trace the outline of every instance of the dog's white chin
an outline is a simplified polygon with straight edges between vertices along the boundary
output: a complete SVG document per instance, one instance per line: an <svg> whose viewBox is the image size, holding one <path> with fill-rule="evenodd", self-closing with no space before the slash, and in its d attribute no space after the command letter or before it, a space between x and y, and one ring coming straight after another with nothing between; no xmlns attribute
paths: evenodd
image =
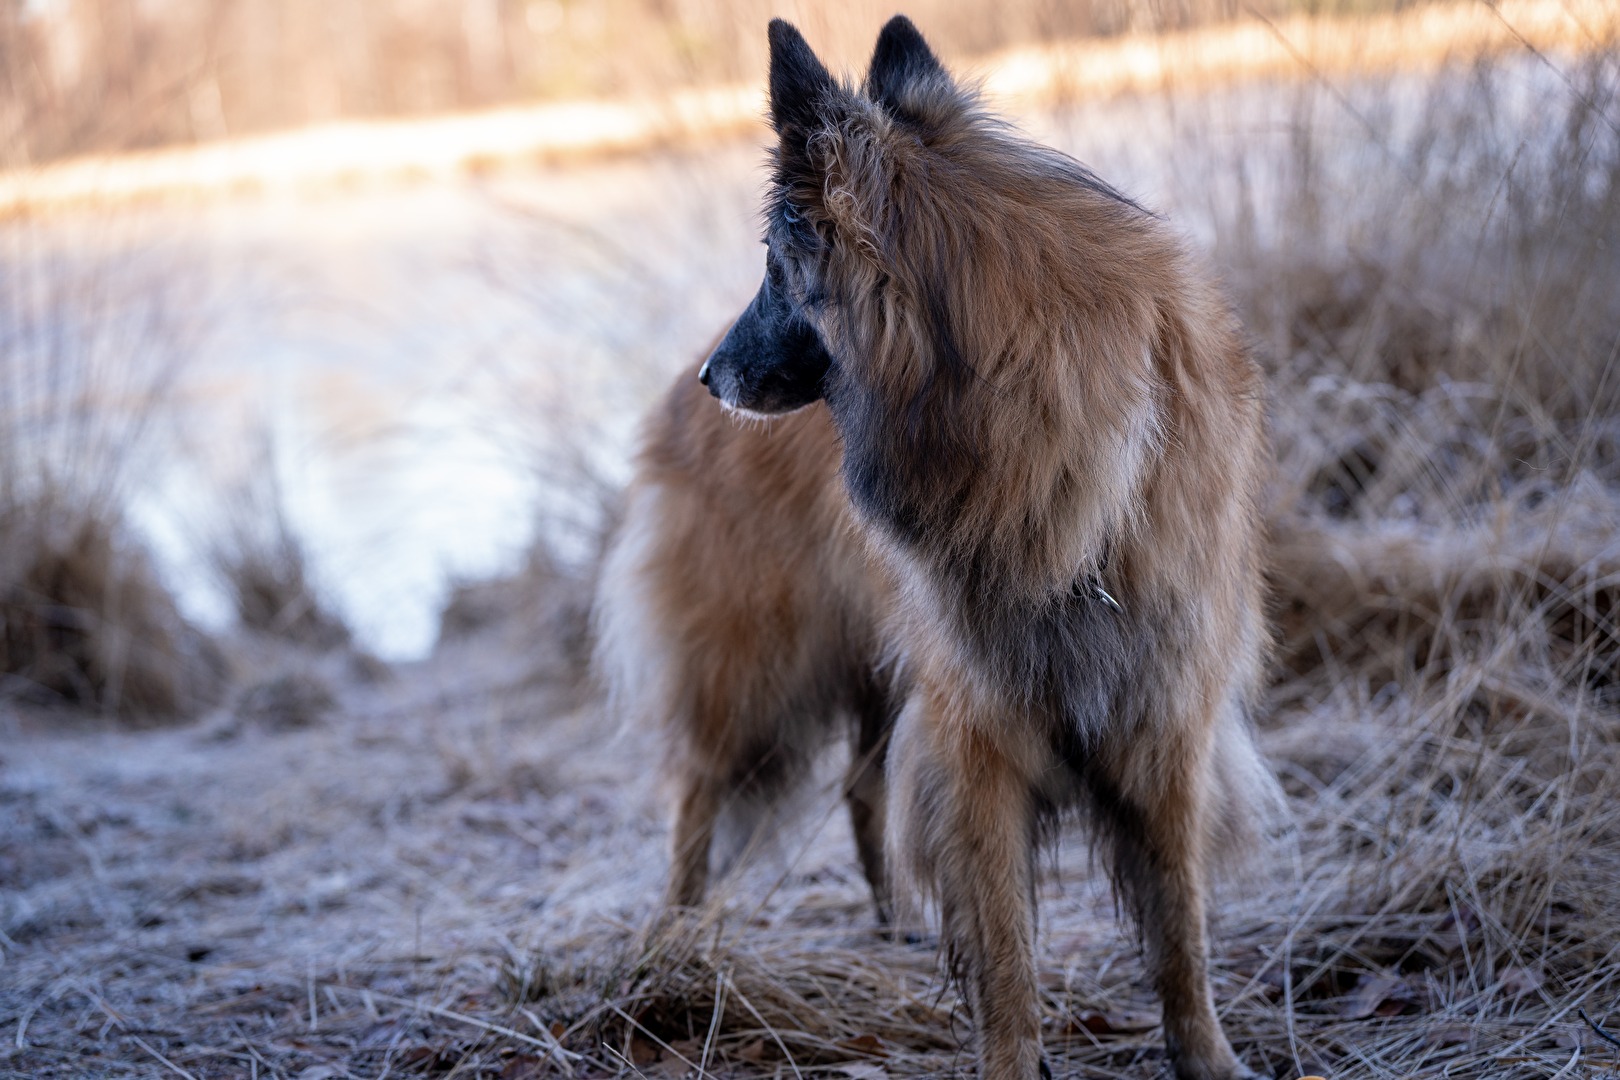
<svg viewBox="0 0 1620 1080"><path fill-rule="evenodd" d="M725 410L729 413L740 418L753 421L768 422L790 415L808 406L803 405L790 409L777 412L762 412L751 409L729 402L722 397L717 399Z"/></svg>

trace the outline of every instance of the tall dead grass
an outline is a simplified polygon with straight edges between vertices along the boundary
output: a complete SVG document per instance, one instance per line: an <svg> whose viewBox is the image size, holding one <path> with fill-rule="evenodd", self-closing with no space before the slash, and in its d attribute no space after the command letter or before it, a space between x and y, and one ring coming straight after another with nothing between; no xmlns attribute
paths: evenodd
<svg viewBox="0 0 1620 1080"><path fill-rule="evenodd" d="M263 424L245 470L226 497L222 518L209 554L215 577L230 599L240 628L314 649L337 649L351 644L351 628L331 606L327 591L316 581L306 543L289 518L272 437L268 425Z"/></svg>
<svg viewBox="0 0 1620 1080"><path fill-rule="evenodd" d="M1324 1032L1317 1045L1329 1060L1358 1060L1377 1075L1546 1075L1602 1060L1581 1010L1606 1021L1620 988L1613 895L1620 882L1620 530L1620 199L1620 55L1611 47L1574 66L1532 59L1541 87L1530 102L1511 100L1509 72L1482 63L1431 105L1410 137L1384 131L1392 156L1367 182L1379 195L1361 205L1303 182L1293 193L1311 207L1238 264L1247 313L1273 374L1280 465L1272 572L1281 615L1275 746L1300 807L1301 848L1312 853L1299 885L1307 967L1290 992L1309 1001L1348 979L1381 1021ZM1315 148L1303 141L1292 167L1307 181Z"/></svg>
<svg viewBox="0 0 1620 1080"><path fill-rule="evenodd" d="M64 702L127 719L169 719L194 713L217 699L223 674L221 658L208 639L184 618L145 543L131 523L127 506L161 448L176 381L205 330L199 311L158 284L178 284L186 275L154 253L107 243L76 249L23 218L0 224L0 512L0 670L6 692L48 702Z"/></svg>
<svg viewBox="0 0 1620 1080"><path fill-rule="evenodd" d="M187 714L216 699L223 671L217 650L181 614L155 566L116 508L88 506L54 490L26 501L4 501L0 513L0 691L36 701L72 703L92 711L137 720L169 719Z"/></svg>

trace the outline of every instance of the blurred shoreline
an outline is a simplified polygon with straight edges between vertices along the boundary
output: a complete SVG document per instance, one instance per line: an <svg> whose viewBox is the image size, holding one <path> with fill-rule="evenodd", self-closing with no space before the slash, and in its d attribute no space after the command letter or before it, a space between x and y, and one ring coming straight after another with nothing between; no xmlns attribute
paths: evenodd
<svg viewBox="0 0 1620 1080"><path fill-rule="evenodd" d="M677 90L662 98L558 102L410 119L326 123L277 133L153 151L88 156L0 174L0 219L123 204L214 199L271 191L310 194L361 184L421 182L474 174L507 165L586 160L735 137L759 130L763 105L759 83ZM1617 14L1604 0L1467 0L1368 17L1253 19L1177 33L1137 34L1012 49L957 66L978 76L994 109L1012 113L1139 92L1188 90L1259 79L1323 79L1342 74L1432 70L1449 61L1517 51L1576 55L1607 47Z"/></svg>

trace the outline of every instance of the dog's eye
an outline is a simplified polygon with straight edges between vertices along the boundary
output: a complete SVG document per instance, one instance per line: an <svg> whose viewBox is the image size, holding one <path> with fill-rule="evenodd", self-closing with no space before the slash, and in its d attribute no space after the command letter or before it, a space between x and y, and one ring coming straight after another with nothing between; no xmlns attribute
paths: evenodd
<svg viewBox="0 0 1620 1080"><path fill-rule="evenodd" d="M809 251L819 246L819 239L816 227L803 207L783 198L778 208L779 224L774 233L784 247L802 251Z"/></svg>

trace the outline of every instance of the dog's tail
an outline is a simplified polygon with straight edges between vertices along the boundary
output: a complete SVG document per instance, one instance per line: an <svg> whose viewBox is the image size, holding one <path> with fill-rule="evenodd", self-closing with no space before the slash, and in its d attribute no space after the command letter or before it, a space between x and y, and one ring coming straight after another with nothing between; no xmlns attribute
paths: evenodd
<svg viewBox="0 0 1620 1080"><path fill-rule="evenodd" d="M1236 702L1223 712L1216 731L1212 774L1213 824L1211 869L1222 877L1231 878L1234 871L1248 868L1269 839L1288 829L1289 815L1282 789L1258 748L1253 722L1248 710Z"/></svg>
<svg viewBox="0 0 1620 1080"><path fill-rule="evenodd" d="M658 490L652 486L633 486L622 498L618 517L607 540L596 580L590 618L592 675L605 694L608 714L614 721L619 732L656 730L659 715L671 694L668 649L657 633L657 622L650 595L649 570L658 549Z"/></svg>

